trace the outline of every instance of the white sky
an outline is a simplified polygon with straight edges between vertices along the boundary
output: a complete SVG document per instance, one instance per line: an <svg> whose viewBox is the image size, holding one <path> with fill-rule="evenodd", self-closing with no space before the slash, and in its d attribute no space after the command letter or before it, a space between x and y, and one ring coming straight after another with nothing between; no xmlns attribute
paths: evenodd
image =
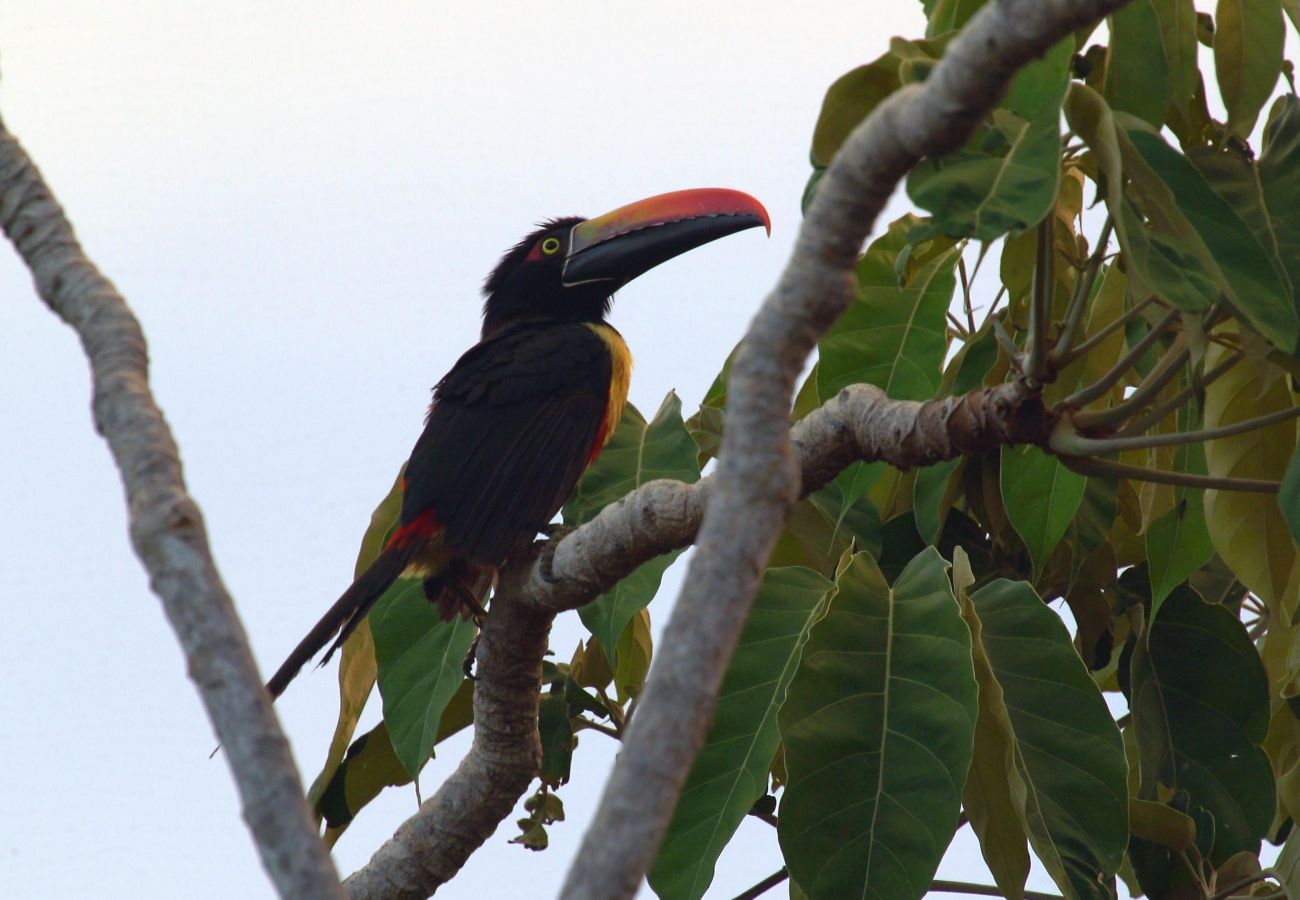
<svg viewBox="0 0 1300 900"><path fill-rule="evenodd" d="M731 186L757 195L773 214L772 239L750 231L675 260L621 292L612 317L638 356L631 396L648 413L674 387L692 411L788 254L798 222L811 131L825 87L844 71L883 53L890 35L919 36L924 28L918 0L776 4L666 0L655 3L217 3L44 1L0 7L0 112L46 174L92 257L130 300L151 341L154 387L180 443L190 488L205 512L214 552L264 671L273 668L348 582L360 535L419 431L430 387L477 335L480 282L499 255L542 217L595 214L652 193L691 186ZM7 897L271 897L223 759L208 760L214 737L174 639L127 540L120 482L104 445L91 429L86 364L74 336L35 299L27 274L9 251L0 260L0 411L10 424L0 474L0 608L7 610L0 734L5 807L0 819L0 891ZM612 761L613 743L584 732L573 781L561 791L570 820L551 829L552 849L538 855L505 843L516 831L509 820L440 897L554 896ZM334 669L305 673L277 706L308 784L320 767L336 713ZM730 897L781 865L772 830L750 819L721 860L711 896ZM341 873L353 872L416 806L412 790L391 790L365 810L335 850ZM939 875L990 883L966 828ZM421 778L427 796L466 748L464 736L445 745ZM566 659L583 630L572 613L557 624L551 645ZM661 626L678 583L672 575L651 613ZM1029 886L1054 890L1040 871Z"/></svg>

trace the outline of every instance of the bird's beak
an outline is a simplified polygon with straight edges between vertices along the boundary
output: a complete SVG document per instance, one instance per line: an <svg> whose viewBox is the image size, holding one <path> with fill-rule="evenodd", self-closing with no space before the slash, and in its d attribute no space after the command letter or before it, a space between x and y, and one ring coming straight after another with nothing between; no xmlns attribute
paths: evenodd
<svg viewBox="0 0 1300 900"><path fill-rule="evenodd" d="M685 190L653 196L575 225L571 230L568 251L564 261L562 279L566 287L592 282L615 282L618 286L627 283L655 266L689 250L721 237L761 225L770 233L770 219L762 204L749 195L735 190L710 188Z"/></svg>

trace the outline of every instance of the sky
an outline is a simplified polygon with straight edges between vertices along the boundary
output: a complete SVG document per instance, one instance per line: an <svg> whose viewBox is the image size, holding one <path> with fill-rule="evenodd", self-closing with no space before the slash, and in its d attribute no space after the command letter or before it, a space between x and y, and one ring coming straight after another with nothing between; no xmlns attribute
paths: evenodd
<svg viewBox="0 0 1300 900"><path fill-rule="evenodd" d="M671 388L692 411L789 255L798 221L811 131L825 89L836 76L885 52L890 35L920 36L924 26L917 0L617 4L250 2L213 3L47 1L0 6L0 114L41 167L93 259L130 301L150 341L153 387L180 444L188 485L204 512L214 553L263 671L271 671L349 581L360 535L420 430L431 387L477 336L481 281L500 255L544 217L596 214L655 192L721 185L755 194L772 213L772 237L750 230L674 260L619 292L612 318L637 357L630 397L649 414ZM119 476L91 423L86 362L73 334L36 299L27 273L12 253L0 252L0 415L9 423L0 478L0 607L7 611L0 736L5 808L0 820L0 884L6 897L271 897L223 758L208 760L214 737L173 635L128 542ZM546 853L511 846L508 820L440 897L554 896L577 846L617 746L587 731ZM334 669L305 673L276 706L307 784L321 766L336 714ZM722 858L710 897L731 897L781 866L772 829L749 819ZM334 850L340 873L355 871L417 806L412 789L390 790L364 811ZM940 877L990 883L968 828L940 867ZM420 780L427 797L468 746L466 735L443 744ZM573 613L557 622L551 645L566 658L584 631ZM658 628L666 619L683 567L679 561L651 610ZM1054 889L1039 869L1029 887Z"/></svg>

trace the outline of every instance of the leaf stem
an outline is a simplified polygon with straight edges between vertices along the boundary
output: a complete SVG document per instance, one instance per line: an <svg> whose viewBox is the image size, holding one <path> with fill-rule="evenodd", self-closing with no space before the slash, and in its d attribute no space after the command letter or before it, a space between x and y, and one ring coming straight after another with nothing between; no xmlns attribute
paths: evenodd
<svg viewBox="0 0 1300 900"><path fill-rule="evenodd" d="M1065 430L1053 434L1049 442L1053 450L1069 456L1093 456L1126 451L1203 442L1228 437L1263 428L1300 416L1300 407L1292 407L1220 427L1195 431L1107 438L1090 438L1076 432Z"/></svg>
<svg viewBox="0 0 1300 900"><path fill-rule="evenodd" d="M1177 486L1265 493L1276 493L1280 487L1279 482L1265 480L1216 477L1154 469L1090 457L1082 457L1059 454L1058 459L1068 468L1083 475L1103 475Z"/></svg>
<svg viewBox="0 0 1300 900"><path fill-rule="evenodd" d="M1265 868L1249 876L1245 877L1212 895L1208 900L1226 900L1242 888L1257 883L1271 879L1280 880L1274 870L1270 868Z"/></svg>
<svg viewBox="0 0 1300 900"><path fill-rule="evenodd" d="M958 269L962 285L964 310L966 317L968 329L968 333L974 333L976 329L974 319L970 286L970 280L967 274L963 255L958 262Z"/></svg>
<svg viewBox="0 0 1300 900"><path fill-rule="evenodd" d="M789 877L788 869L783 867L774 873L736 896L733 900L753 900L774 887L786 881Z"/></svg>
<svg viewBox="0 0 1300 900"><path fill-rule="evenodd" d="M1114 320L1103 327L1095 334L1067 352L1062 352L1056 362L1058 368L1063 368L1089 352L1101 343L1113 333L1157 301L1153 297L1149 297L1133 306Z"/></svg>
<svg viewBox="0 0 1300 900"><path fill-rule="evenodd" d="M1122 436L1141 433L1161 421L1171 413L1183 405L1200 390L1217 380L1245 356L1242 351L1235 351L1197 381L1181 390L1173 397L1156 407L1146 414L1134 420L1118 433Z"/></svg>
<svg viewBox="0 0 1300 900"><path fill-rule="evenodd" d="M1098 239L1097 247L1086 262L1085 267L1076 283L1060 337L1052 353L1053 362L1057 362L1062 357L1068 353L1073 343L1104 261L1113 226L1113 219L1108 214Z"/></svg>
<svg viewBox="0 0 1300 900"><path fill-rule="evenodd" d="M1084 410L1075 416L1075 425L1081 429L1119 425L1144 408L1149 400L1160 391L1178 374L1191 355L1182 335L1177 337L1177 350L1173 347L1161 358L1130 396L1114 406L1103 410L1091 411Z"/></svg>
<svg viewBox="0 0 1300 900"><path fill-rule="evenodd" d="M1029 314L1027 348L1023 369L1029 387L1039 387L1044 383L1047 372L1047 333L1049 326L1051 301L1054 285L1054 212L1049 212L1037 227L1036 257Z"/></svg>
<svg viewBox="0 0 1300 900"><path fill-rule="evenodd" d="M1126 354L1109 370L1101 376L1093 384L1081 389L1065 399L1062 405L1076 407L1083 407L1104 395L1113 388L1126 371L1132 367L1179 315L1177 308L1171 308L1133 348ZM1084 345L1080 345L1079 350L1083 349ZM1072 358L1078 354L1071 354Z"/></svg>

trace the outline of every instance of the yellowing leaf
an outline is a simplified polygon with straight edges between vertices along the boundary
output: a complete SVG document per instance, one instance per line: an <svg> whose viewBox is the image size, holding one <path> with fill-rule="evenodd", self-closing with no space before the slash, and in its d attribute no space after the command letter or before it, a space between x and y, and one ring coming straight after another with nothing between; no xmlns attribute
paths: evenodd
<svg viewBox="0 0 1300 900"><path fill-rule="evenodd" d="M1240 581L1267 603L1276 616L1281 614L1281 603L1296 556L1296 547L1280 509L1269 495L1207 489L1204 500L1207 528L1215 549ZM1296 422L1291 420L1232 437L1209 441L1205 446L1207 473L1212 476L1281 481L1296 445ZM1284 379L1272 378L1264 385L1251 362L1243 360L1206 389L1204 426L1213 429L1291 407L1293 401ZM1206 368L1216 366L1229 351L1218 345L1211 345L1206 354Z"/></svg>

